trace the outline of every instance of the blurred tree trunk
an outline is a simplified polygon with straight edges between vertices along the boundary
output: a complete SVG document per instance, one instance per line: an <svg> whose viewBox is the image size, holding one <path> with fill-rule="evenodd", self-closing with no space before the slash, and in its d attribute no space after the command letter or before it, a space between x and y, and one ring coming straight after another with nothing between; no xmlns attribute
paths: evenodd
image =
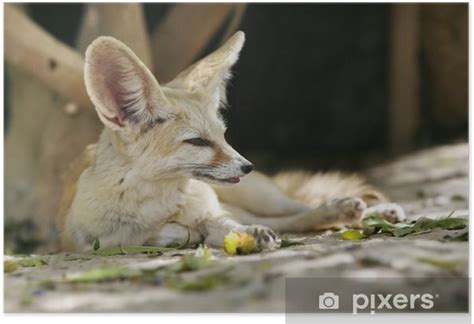
<svg viewBox="0 0 474 324"><path fill-rule="evenodd" d="M134 50L135 54L153 71L153 63L151 59L151 48L147 33L143 10L143 5L135 3L110 4L90 3L87 6L77 41L77 47L80 52L84 53L88 45L96 38L103 35L115 37Z"/></svg>
<svg viewBox="0 0 474 324"><path fill-rule="evenodd" d="M421 24L423 53L427 64L428 80L430 84L430 94L433 98L429 103L430 107L434 112L434 122L445 132L455 132L467 125L468 115L468 4L464 3L450 4L427 4L421 6Z"/></svg>
<svg viewBox="0 0 474 324"><path fill-rule="evenodd" d="M24 240L35 241L46 235L47 227L40 226L43 224L41 215L37 213L38 209L39 194L37 190L37 185L41 172L39 165L42 137L47 121L54 112L60 109L61 104L56 93L44 84L20 68L11 65L6 65L6 76L8 80L7 94L9 110L8 130L5 135L5 224L29 221L36 225L41 233L31 233L32 238L20 238ZM20 14L26 14L26 7L22 6L7 4L5 10L16 10ZM5 50L9 52L9 44L6 39ZM13 17L5 14L6 20ZM6 26L6 35L9 30Z"/></svg>
<svg viewBox="0 0 474 324"><path fill-rule="evenodd" d="M432 141L458 136L464 133L468 122L468 4L415 4L392 4L391 85L391 140L392 152L399 153L412 149L422 133L427 132Z"/></svg>
<svg viewBox="0 0 474 324"><path fill-rule="evenodd" d="M14 67L6 65L5 70L8 83L7 94L9 111L8 130L5 135L5 222L19 222L32 219L38 215L32 215L37 209L37 196L36 185L39 173L38 165L39 161L41 137L47 118L55 109L59 109L55 94L36 79Z"/></svg>
<svg viewBox="0 0 474 324"><path fill-rule="evenodd" d="M419 33L418 4L409 3L407 4L395 4L391 5L391 59L390 72L391 76L390 85L390 119L391 123L390 134L390 138L392 153L401 153L411 150L415 145L416 132L419 126L419 114L420 110L419 89Z"/></svg>
<svg viewBox="0 0 474 324"><path fill-rule="evenodd" d="M222 25L229 14L239 5L230 3L187 4L181 3L174 6L152 36L153 59L155 63L155 75L160 83L165 83L170 81L180 72L189 65L204 48Z"/></svg>

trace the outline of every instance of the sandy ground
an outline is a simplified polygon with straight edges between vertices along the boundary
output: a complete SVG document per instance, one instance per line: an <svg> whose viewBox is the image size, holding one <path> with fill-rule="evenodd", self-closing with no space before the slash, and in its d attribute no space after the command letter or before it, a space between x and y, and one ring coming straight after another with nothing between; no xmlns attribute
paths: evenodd
<svg viewBox="0 0 474 324"><path fill-rule="evenodd" d="M209 266L193 271L172 274L170 268L186 254L195 253L192 249L170 251L160 255L120 255L104 257L87 254L68 254L46 255L31 257L14 271L5 273L5 312L285 312L285 277L394 277L409 281L413 277L468 277L468 242L448 239L461 234L468 229L448 230L438 229L430 232L398 238L385 234L378 234L359 241L343 241L338 232L308 233L303 236L289 235L305 244L244 256L231 257L219 250L211 249L212 255ZM410 220L426 217L438 218L447 216L468 218L468 144L457 144L419 152L367 171L366 175L404 207ZM76 283L67 282L76 274L98 268L127 269L122 279L104 282Z"/></svg>

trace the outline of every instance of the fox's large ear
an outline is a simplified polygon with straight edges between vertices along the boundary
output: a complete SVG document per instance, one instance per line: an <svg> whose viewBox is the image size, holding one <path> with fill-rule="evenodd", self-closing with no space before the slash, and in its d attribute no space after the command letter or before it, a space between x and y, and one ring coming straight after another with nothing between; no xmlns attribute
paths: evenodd
<svg viewBox="0 0 474 324"><path fill-rule="evenodd" d="M138 129L145 125L167 119L171 111L167 101L158 83L146 66L140 60L133 51L121 42L111 37L99 37L89 45L86 51L84 72L86 89L95 107L102 122L107 126L115 130L122 129L126 126Z"/></svg>
<svg viewBox="0 0 474 324"><path fill-rule="evenodd" d="M190 91L193 91L204 88L207 92L220 102L226 103L225 87L227 82L231 75L230 69L236 62L245 40L245 35L242 31L238 31L222 46L217 50L210 54L179 74L174 80L169 83L170 86L176 86L183 87Z"/></svg>

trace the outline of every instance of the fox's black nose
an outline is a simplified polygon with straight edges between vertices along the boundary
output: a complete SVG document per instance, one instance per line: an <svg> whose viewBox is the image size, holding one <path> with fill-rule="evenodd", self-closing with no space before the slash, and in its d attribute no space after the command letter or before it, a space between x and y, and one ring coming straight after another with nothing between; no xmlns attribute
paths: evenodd
<svg viewBox="0 0 474 324"><path fill-rule="evenodd" d="M241 167L242 172L246 174L250 173L253 169L253 165L251 164L246 164Z"/></svg>

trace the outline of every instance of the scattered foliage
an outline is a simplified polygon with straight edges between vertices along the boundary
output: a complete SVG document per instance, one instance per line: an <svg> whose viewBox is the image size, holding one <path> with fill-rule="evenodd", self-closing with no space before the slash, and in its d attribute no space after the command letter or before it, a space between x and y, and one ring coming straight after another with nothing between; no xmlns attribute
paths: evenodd
<svg viewBox="0 0 474 324"><path fill-rule="evenodd" d="M7 272L12 272L16 271L19 267L37 267L42 266L47 264L47 262L44 258L36 257L15 257L15 258L4 260L4 272L9 273Z"/></svg>
<svg viewBox="0 0 474 324"><path fill-rule="evenodd" d="M117 247L108 247L100 248L100 247L92 252L94 255L105 256L121 255L130 254L152 254L161 253L173 250L176 248L170 248L154 246L127 246L125 247L119 246Z"/></svg>
<svg viewBox="0 0 474 324"><path fill-rule="evenodd" d="M410 224L402 223L393 224L380 217L371 216L363 220L364 231L363 233L368 236L378 233L388 233L396 237L403 237L403 236L421 233L428 232L438 228L448 230L462 229L467 227L467 220L463 218L448 217L440 219L432 219L423 217L418 219L416 222Z"/></svg>
<svg viewBox="0 0 474 324"><path fill-rule="evenodd" d="M234 265L225 265L213 262L211 261L212 255L209 249L204 246L200 246L197 251L193 254L184 255L178 262L166 268L164 273L162 273L164 284L168 287L175 289L186 291L201 291L211 289L219 285L233 281L229 273L233 266Z"/></svg>
<svg viewBox="0 0 474 324"><path fill-rule="evenodd" d="M27 257L25 258L21 258L14 261L20 266L23 267L36 267L48 264L46 260L42 258L38 257Z"/></svg>
<svg viewBox="0 0 474 324"><path fill-rule="evenodd" d="M395 230L394 233L395 236L405 236L405 235L431 231L438 228L448 230L454 230L463 229L467 227L467 220L463 218L454 218L454 217L438 219L431 219L423 217L417 220L414 224L410 224L411 226Z"/></svg>

